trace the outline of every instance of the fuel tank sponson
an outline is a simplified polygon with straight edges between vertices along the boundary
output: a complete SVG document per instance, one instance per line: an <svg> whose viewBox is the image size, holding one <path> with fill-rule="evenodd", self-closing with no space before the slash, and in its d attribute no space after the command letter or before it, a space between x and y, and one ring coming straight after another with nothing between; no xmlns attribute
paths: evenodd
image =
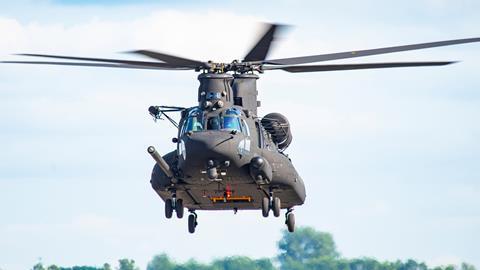
<svg viewBox="0 0 480 270"><path fill-rule="evenodd" d="M259 184L267 184L271 182L273 175L272 168L268 161L265 159L259 156L258 156L251 159L249 167L251 177Z"/></svg>

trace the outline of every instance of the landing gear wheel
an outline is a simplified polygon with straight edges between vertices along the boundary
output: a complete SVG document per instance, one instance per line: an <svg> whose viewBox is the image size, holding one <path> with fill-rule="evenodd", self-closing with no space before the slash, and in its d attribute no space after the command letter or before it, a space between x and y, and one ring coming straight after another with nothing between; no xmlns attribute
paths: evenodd
<svg viewBox="0 0 480 270"><path fill-rule="evenodd" d="M183 200L181 199L177 199L175 205L175 209L177 217L178 218L180 219L183 218L184 213Z"/></svg>
<svg viewBox="0 0 480 270"><path fill-rule="evenodd" d="M276 197L273 200L272 206L272 210L275 217L279 217L280 216L281 202L280 198Z"/></svg>
<svg viewBox="0 0 480 270"><path fill-rule="evenodd" d="M262 213L263 217L267 217L269 216L270 204L270 199L268 197L264 197L262 201Z"/></svg>
<svg viewBox="0 0 480 270"><path fill-rule="evenodd" d="M286 216L286 222L285 222L287 226L289 232L294 232L295 228L295 217L293 213L288 213Z"/></svg>
<svg viewBox="0 0 480 270"><path fill-rule="evenodd" d="M197 218L195 214L193 213L189 215L188 220L188 229L189 233L192 233L192 235L195 231L195 229L197 225Z"/></svg>
<svg viewBox="0 0 480 270"><path fill-rule="evenodd" d="M167 219L170 219L172 217L173 211L173 204L172 199L166 199L165 202L165 215Z"/></svg>

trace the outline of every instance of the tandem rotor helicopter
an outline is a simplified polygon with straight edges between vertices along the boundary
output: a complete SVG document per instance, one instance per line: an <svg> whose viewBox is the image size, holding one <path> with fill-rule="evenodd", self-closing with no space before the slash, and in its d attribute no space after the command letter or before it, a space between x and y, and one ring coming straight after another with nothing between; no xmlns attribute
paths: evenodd
<svg viewBox="0 0 480 270"><path fill-rule="evenodd" d="M165 203L165 216L169 219L176 213L177 218L183 218L185 207L190 212L188 219L188 231L194 234L197 224L197 210L237 210L259 209L264 217L268 217L271 210L275 217L279 217L282 209L286 209L285 222L289 231L293 233L295 225L294 206L302 205L306 197L304 182L293 166L292 161L284 152L293 140L289 123L286 117L278 113L270 113L262 117L258 115L257 109L260 105L257 96L256 82L259 78L259 74L272 70L282 70L292 73L404 67L441 66L456 63L451 61L435 62L394 62L351 64L307 65L303 64L413 50L467 43L479 42L480 38L471 38L326 54L267 60L267 55L276 34L283 26L274 24L267 24L266 31L242 60L235 60L230 63L203 62L148 50L138 50L131 53L148 57L156 61L123 60L36 54L19 54L23 56L76 60L76 62L42 61L3 61L3 63L20 64L37 64L138 69L173 70L193 70L199 73L198 104L189 108L165 106L152 106L147 110L156 119L167 119L178 128L178 135L171 140L176 144L176 150L170 152L162 157L152 145L146 149L156 162L150 180L152 187ZM180 111L181 117L179 124L167 114Z"/></svg>

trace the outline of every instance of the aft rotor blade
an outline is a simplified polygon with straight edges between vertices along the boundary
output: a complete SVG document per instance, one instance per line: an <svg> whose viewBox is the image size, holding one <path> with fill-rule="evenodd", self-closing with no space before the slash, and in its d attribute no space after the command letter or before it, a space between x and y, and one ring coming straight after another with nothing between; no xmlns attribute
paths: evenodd
<svg viewBox="0 0 480 270"><path fill-rule="evenodd" d="M244 58L243 62L256 61L261 61L265 60L271 47L272 42L274 41L279 30L286 28L287 27L283 25L273 24L267 24L268 28L264 35L261 37L249 52Z"/></svg>
<svg viewBox="0 0 480 270"><path fill-rule="evenodd" d="M299 57L288 58L269 60L263 61L263 63L268 64L287 65L291 65L309 63L333 60L368 56L382 54L397 52L414 50L445 46L468 43L476 42L480 42L480 38L468 38L466 39L462 39L450 40L426 43L408 45L389 47L365 50L343 52Z"/></svg>
<svg viewBox="0 0 480 270"><path fill-rule="evenodd" d="M153 51L147 50L138 50L134 51L131 51L127 53L131 53L143 55L158 60L160 60L171 65L181 66L195 68L202 67L206 67L206 63L199 61L191 59L176 56L168 54Z"/></svg>
<svg viewBox="0 0 480 270"><path fill-rule="evenodd" d="M149 66L131 65L119 64L97 63L86 63L64 62L42 61L1 61L0 63L17 64L28 64L53 65L72 66L95 67L121 68L132 69L140 69L163 70L187 70L191 68L185 68L181 67L179 68L161 67Z"/></svg>
<svg viewBox="0 0 480 270"><path fill-rule="evenodd" d="M434 66L439 66L448 65L457 62L453 61L445 61L441 62L402 62L380 63L351 64L322 65L316 65L294 66L264 66L262 70L282 70L293 73L310 72L332 71L347 70L370 69L388 68L409 67Z"/></svg>
<svg viewBox="0 0 480 270"><path fill-rule="evenodd" d="M55 55L37 54L16 54L21 56L38 57L50 58L59 59L64 59L81 61L100 62L113 63L129 65L152 67L176 68L181 67L182 66L178 66L165 63L157 62L142 61L126 60L115 59L95 58L80 57L68 56Z"/></svg>

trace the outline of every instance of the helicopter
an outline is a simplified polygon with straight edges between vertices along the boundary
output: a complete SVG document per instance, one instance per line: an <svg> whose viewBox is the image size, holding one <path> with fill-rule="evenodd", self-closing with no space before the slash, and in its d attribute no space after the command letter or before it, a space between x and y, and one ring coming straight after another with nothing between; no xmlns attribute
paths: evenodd
<svg viewBox="0 0 480 270"><path fill-rule="evenodd" d="M257 40L242 60L235 60L229 63L219 63L212 61L201 61L149 50L137 50L130 53L147 57L156 61L125 60L41 54L17 54L23 56L73 60L77 62L43 61L2 61L11 64L30 64L164 70L172 71L191 70L198 72L199 85L196 105L188 108L172 106L150 106L147 111L156 120L167 119L177 128L178 134L171 140L177 147L162 157L152 145L146 149L155 162L150 180L153 189L164 202L166 219L172 218L174 211L178 219L184 218L185 209L188 209L188 232L194 233L198 224L197 211L212 210L260 210L264 218L271 213L278 218L285 209L285 223L289 232L295 232L295 222L294 207L304 204L306 197L305 184L285 151L292 142L291 126L287 118L279 113L269 113L262 117L257 114L261 104L258 98L257 81L265 71L281 70L293 73L406 67L444 66L455 63L455 61L401 62L305 65L305 64L445 46L476 42L480 42L480 38L459 39L345 52L276 59L267 59L272 43L285 26L277 24L265 24L266 31ZM169 113L181 113L178 124Z"/></svg>

